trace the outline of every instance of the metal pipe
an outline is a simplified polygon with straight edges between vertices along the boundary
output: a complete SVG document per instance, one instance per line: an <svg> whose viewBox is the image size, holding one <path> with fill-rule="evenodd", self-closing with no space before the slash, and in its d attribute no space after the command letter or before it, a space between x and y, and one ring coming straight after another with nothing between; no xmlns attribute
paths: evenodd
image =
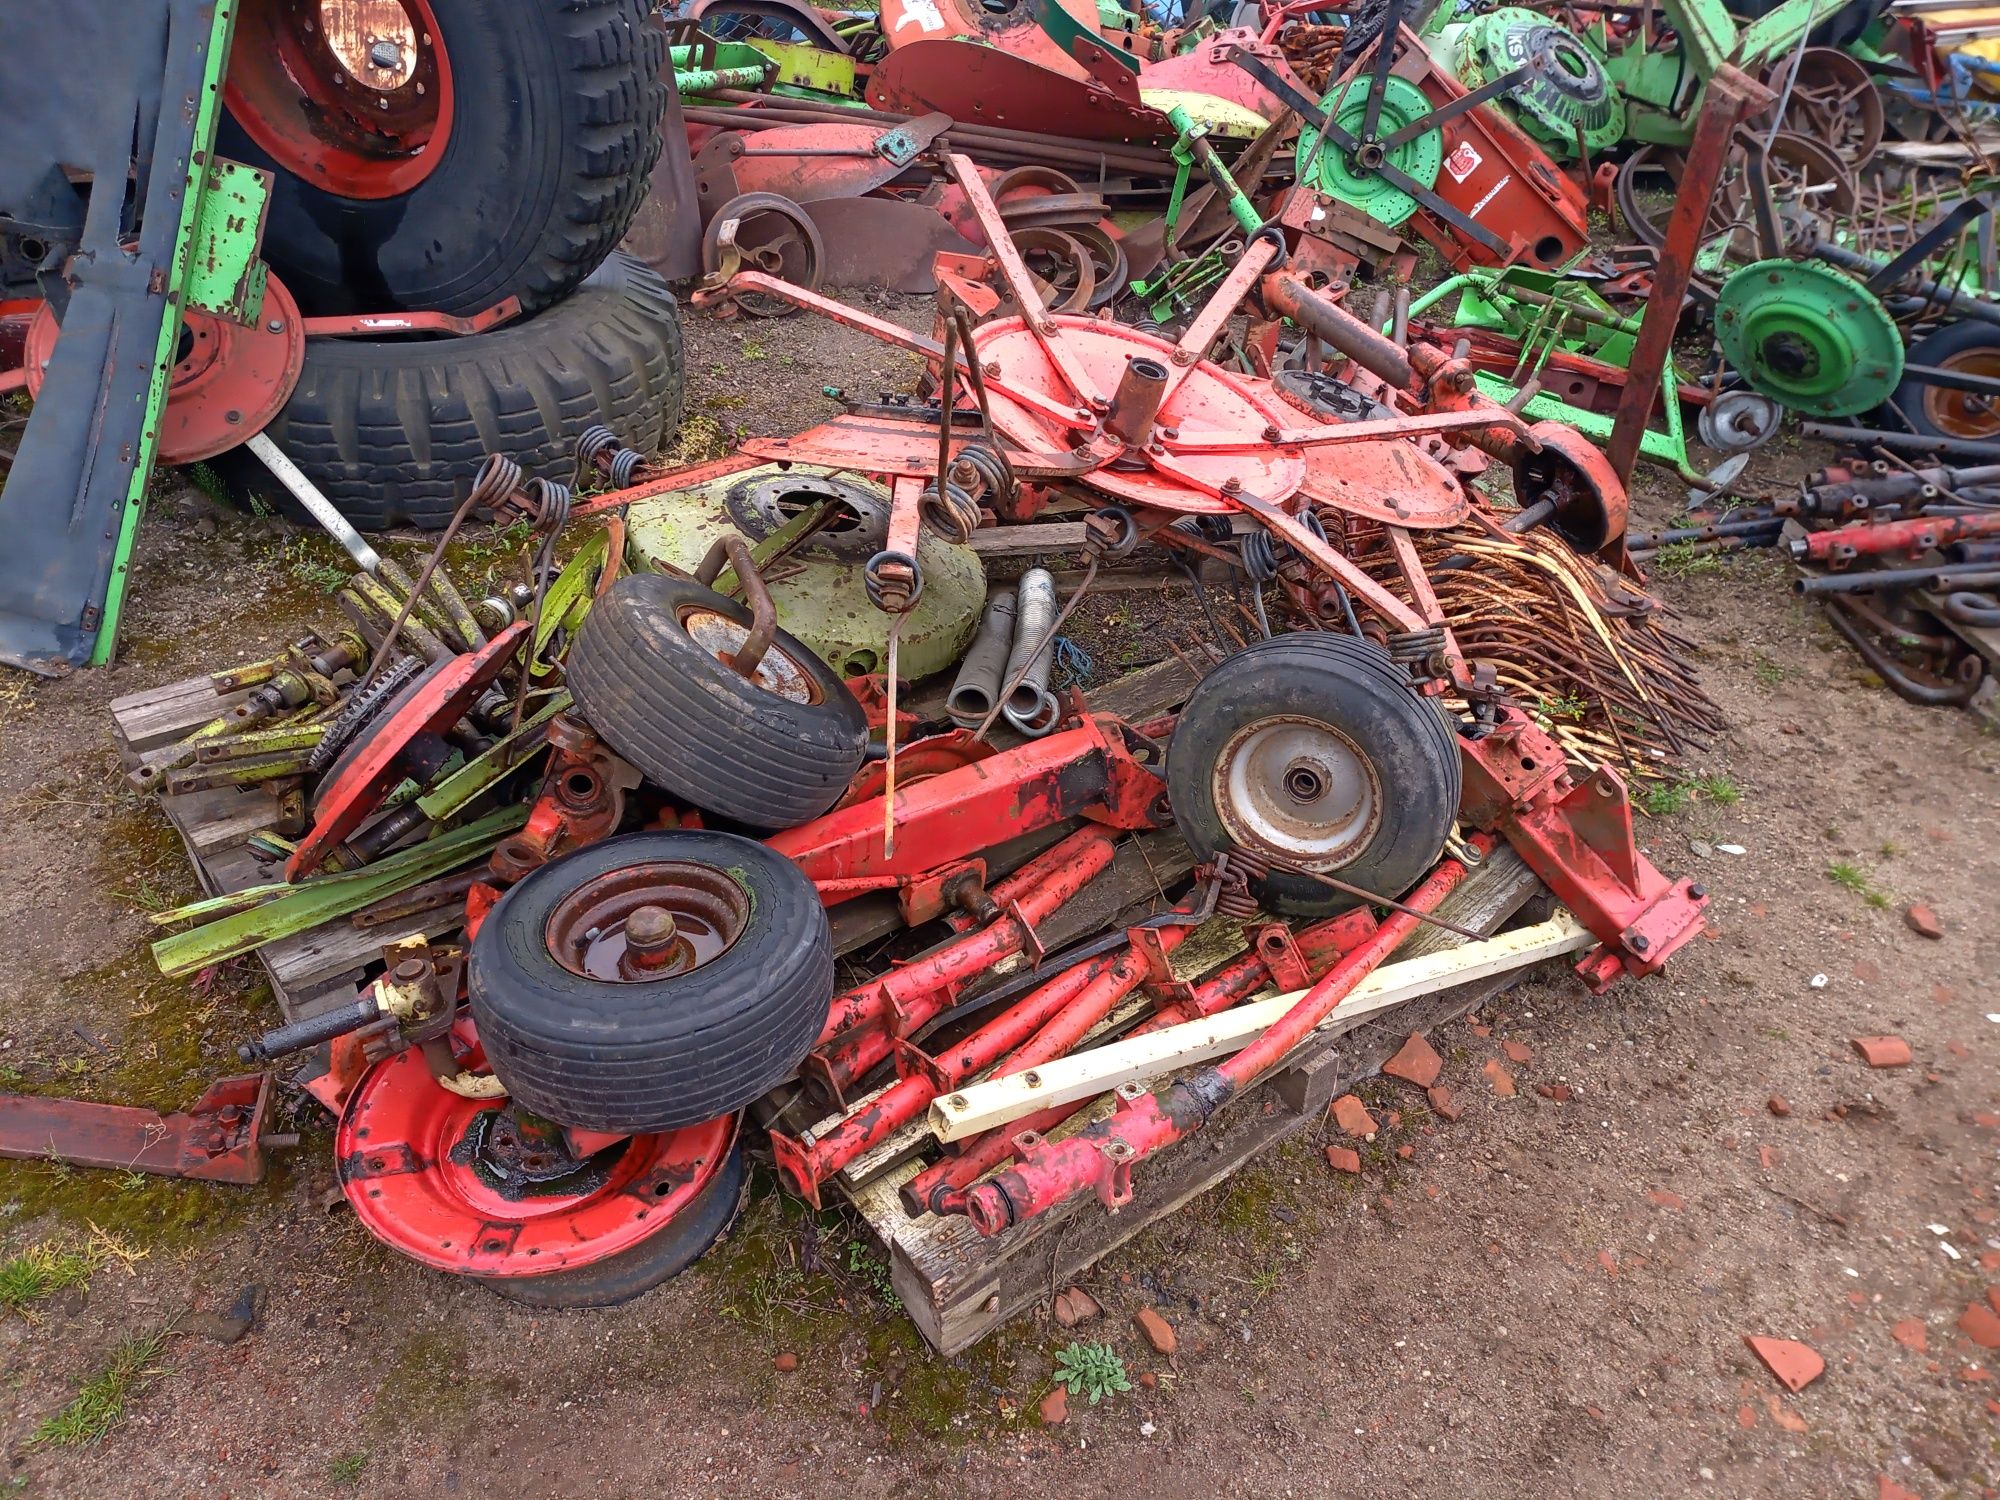
<svg viewBox="0 0 2000 1500"><path fill-rule="evenodd" d="M1748 537L1770 533L1773 537L1785 525L1782 516L1712 523L1705 526L1673 528L1654 533L1628 533L1627 544L1631 550L1653 549L1661 546L1696 542L1729 537Z"/></svg>
<svg viewBox="0 0 2000 1500"><path fill-rule="evenodd" d="M1134 355L1129 358L1115 390L1110 409L1103 420L1106 430L1130 447L1143 447L1151 438L1157 413L1167 393L1170 374L1168 365L1145 355Z"/></svg>
<svg viewBox="0 0 2000 1500"><path fill-rule="evenodd" d="M1886 587L1906 587L1945 590L1984 587L2000 584L2000 570L1985 563L1941 566L1867 570L1800 577L1794 581L1794 592L1812 596L1867 592Z"/></svg>
<svg viewBox="0 0 2000 1500"><path fill-rule="evenodd" d="M246 445L323 529L343 548L358 567L371 576L381 568L381 558L346 518L264 432L257 432L248 439Z"/></svg>
<svg viewBox="0 0 2000 1500"><path fill-rule="evenodd" d="M1952 517L1921 516L1903 520L1873 522L1814 533L1790 543L1790 551L1795 560L1845 560L1858 556L1897 552L1922 553L1958 540L2000 535L2000 514L1985 512Z"/></svg>
<svg viewBox="0 0 2000 1500"><path fill-rule="evenodd" d="M1910 275L1902 278L1902 284L1912 287L1927 301L1948 307L1962 316L2000 326L2000 305L1984 299L1971 296L1927 277ZM1823 239L1811 245L1812 255L1842 269L1858 273L1865 278L1871 277L1883 269L1887 263Z"/></svg>
<svg viewBox="0 0 2000 1500"><path fill-rule="evenodd" d="M1046 687L1053 660L1054 639L1046 637L1057 610L1054 576L1046 569L1030 568L1017 583L1015 630L1003 681L1016 683L1003 706L1003 715L1017 731L1032 738L1048 734L1059 720L1060 708Z"/></svg>
<svg viewBox="0 0 2000 1500"><path fill-rule="evenodd" d="M1990 593L1967 590L1944 594L1939 601L1939 611L1948 621L1975 627L2000 627L2000 599Z"/></svg>
<svg viewBox="0 0 2000 1500"><path fill-rule="evenodd" d="M1805 435L1837 442L1875 445L1892 450L1953 455L2000 461L2000 442L1939 437L1917 434L1893 432L1827 423L1806 422L1801 424L1801 430Z"/></svg>
<svg viewBox="0 0 2000 1500"><path fill-rule="evenodd" d="M1961 706L1968 702L1977 686L1976 681L1948 685L1922 681L1914 677L1904 665L1888 655L1852 621L1844 607L1849 602L1836 594L1829 602L1828 621L1849 643L1870 667L1901 697L1920 706Z"/></svg>
<svg viewBox="0 0 2000 1500"><path fill-rule="evenodd" d="M1015 633L1016 598L1013 590L1001 590L989 596L977 631L963 659L960 671L946 696L947 715L961 728L972 729L987 720L1005 677L1005 670Z"/></svg>

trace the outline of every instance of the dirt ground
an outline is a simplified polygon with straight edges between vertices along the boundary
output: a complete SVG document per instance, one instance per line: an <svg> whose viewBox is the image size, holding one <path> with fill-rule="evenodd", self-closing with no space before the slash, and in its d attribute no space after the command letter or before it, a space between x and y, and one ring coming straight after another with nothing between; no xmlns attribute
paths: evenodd
<svg viewBox="0 0 2000 1500"><path fill-rule="evenodd" d="M261 1188L205 1188L31 1162L0 1164L0 1258L46 1242L93 1247L103 1262L86 1285L0 1319L0 1493L40 1496L898 1496L1253 1495L1877 1496L1885 1479L1920 1497L1991 1495L2000 1480L2000 1384L1958 1320L2000 1283L2000 995L2000 744L1962 712L1911 708L1887 693L1789 591L1783 566L1753 558L1656 580L1699 643L1705 680L1734 726L1694 767L1710 778L1679 812L1641 820L1655 860L1713 891L1713 931L1659 978L1593 1000L1557 968L1437 1039L1465 1117L1446 1124L1399 1084L1368 1092L1402 1120L1369 1147L1359 1179L1327 1169L1331 1124L1247 1171L1109 1257L1085 1282L1106 1311L1079 1334L1115 1344L1139 1386L1045 1429L1035 1416L1067 1334L1036 1314L953 1361L929 1356L892 1302L882 1261L840 1212L810 1217L760 1173L744 1220L696 1271L613 1313L532 1313L386 1252L338 1208L323 1123ZM194 893L177 840L119 774L105 705L114 697L261 654L322 614L331 548L166 484L144 528L122 663L62 682L0 682L0 921L18 936L0 952L0 1085L172 1106L230 1067L233 1042L275 1018L247 963L187 985L151 972L145 914ZM816 322L725 328L696 317L689 324L696 439L805 425L829 409L819 386L900 387L909 366L869 342ZM1805 1340L1828 1367L1802 1394L1786 1394L1745 1348L1746 1334ZM66 1447L48 1434L80 1397L119 1413L101 1441ZM1849 1041L1888 1032L1909 1040L1914 1066L1870 1072ZM1172 1359L1153 1353L1132 1322L1150 1304L1178 1330ZM1763 474L1796 480L1808 459L1785 448L1759 455ZM1927 941L1904 923L1908 902L1934 907L1945 936ZM1497 1059L1519 1082L1500 1098L1483 1068ZM1658 493L1639 512L1657 524L1676 504ZM498 544L467 566L505 566Z"/></svg>

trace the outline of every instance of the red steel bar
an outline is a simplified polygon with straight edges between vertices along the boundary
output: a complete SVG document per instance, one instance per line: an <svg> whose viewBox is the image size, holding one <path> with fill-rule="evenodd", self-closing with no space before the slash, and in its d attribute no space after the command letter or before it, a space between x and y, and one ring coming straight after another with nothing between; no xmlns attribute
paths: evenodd
<svg viewBox="0 0 2000 1500"><path fill-rule="evenodd" d="M965 1189L1015 1154L1014 1139L1022 1133L1044 1134L1088 1106L1089 1100L1044 1110L965 1142L962 1149L920 1173L901 1188L902 1203L913 1218L924 1212L963 1213ZM1252 996L1274 979L1265 959L1254 948L1136 1026L1130 1035L1142 1035L1220 1012ZM1315 978L1370 936L1377 925L1366 909L1357 909L1304 928L1293 940L1309 975Z"/></svg>
<svg viewBox="0 0 2000 1500"><path fill-rule="evenodd" d="M1115 835L1092 826L1069 836L1019 872L1026 893L1010 902L1004 914L988 926L952 940L877 979L835 997L822 1036L802 1069L839 1099L848 1085L890 1054L895 1038L912 1032L946 1009L965 982L1029 948L1040 950L1033 930L1112 863Z"/></svg>
<svg viewBox="0 0 2000 1500"><path fill-rule="evenodd" d="M1094 1188L1107 1207L1116 1209L1131 1200L1131 1164L1199 1129L1213 1113L1302 1041L1421 921L1417 914L1432 911L1465 878L1466 866L1447 858L1406 899L1410 911L1394 913L1309 989L1264 1035L1220 1066L1205 1067L1161 1094L1146 1094L1100 1122L1058 1143L1018 1135L1017 1164L966 1193L966 1212L977 1232L989 1237L1022 1220L1045 1212L1084 1188ZM1475 834L1485 850L1491 842Z"/></svg>
<svg viewBox="0 0 2000 1500"><path fill-rule="evenodd" d="M1857 556L1926 551L1955 540L2000 535L2000 514L1918 517L1899 521L1863 524L1809 534L1802 542L1793 544L1793 557L1818 561L1844 561Z"/></svg>

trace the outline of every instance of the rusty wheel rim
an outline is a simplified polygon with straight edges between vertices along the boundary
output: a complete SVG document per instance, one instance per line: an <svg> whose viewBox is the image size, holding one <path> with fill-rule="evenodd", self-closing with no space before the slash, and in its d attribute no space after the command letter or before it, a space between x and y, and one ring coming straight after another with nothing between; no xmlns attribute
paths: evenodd
<svg viewBox="0 0 2000 1500"><path fill-rule="evenodd" d="M748 679L763 691L792 702L809 706L822 700L820 685L804 663L774 639ZM729 660L749 636L749 627L723 613L693 606L682 611L679 617L682 628L696 645L734 671Z"/></svg>
<svg viewBox="0 0 2000 1500"><path fill-rule="evenodd" d="M330 192L355 199L383 199L407 193L435 171L450 135L454 99L451 68L428 0L250 0L239 16L224 89L225 103L238 123L281 167Z"/></svg>
<svg viewBox="0 0 2000 1500"><path fill-rule="evenodd" d="M695 972L723 955L743 936L753 909L748 891L725 870L692 861L648 861L601 875L568 894L549 914L543 936L551 957L578 977L609 983L651 982Z"/></svg>
<svg viewBox="0 0 2000 1500"><path fill-rule="evenodd" d="M2000 433L2000 411L1993 399L1974 392L1930 386L1923 391L1923 411L1928 420L1940 431L1953 438L1984 439ZM1976 349L1949 356L1938 367L1956 373L1987 378L2000 378L2000 349Z"/></svg>
<svg viewBox="0 0 2000 1500"><path fill-rule="evenodd" d="M1366 847L1380 826L1384 799L1380 776L1371 759L1350 736L1323 721L1303 716L1281 715L1256 720L1237 731L1223 747L1213 772L1212 791L1220 818L1238 846L1274 856L1301 868L1324 871L1349 863Z"/></svg>

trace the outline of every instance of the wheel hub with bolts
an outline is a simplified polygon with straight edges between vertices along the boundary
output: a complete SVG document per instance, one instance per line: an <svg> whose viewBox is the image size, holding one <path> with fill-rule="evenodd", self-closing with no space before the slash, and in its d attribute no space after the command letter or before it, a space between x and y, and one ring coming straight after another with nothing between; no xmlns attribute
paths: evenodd
<svg viewBox="0 0 2000 1500"><path fill-rule="evenodd" d="M1295 155L1306 167L1302 178L1321 192L1362 211L1389 228L1400 225L1418 210L1418 199L1377 174L1385 161L1428 189L1434 186L1444 163L1442 130L1428 130L1389 150L1376 141L1363 141L1352 155L1321 142L1320 133L1309 124L1299 134ZM1387 79L1377 126L1378 137L1387 137L1434 112L1432 104L1417 84L1393 75ZM1367 109L1366 79L1337 100L1331 95L1325 102L1336 127L1352 136L1360 136Z"/></svg>
<svg viewBox="0 0 2000 1500"><path fill-rule="evenodd" d="M1587 149L1594 155L1620 143L1626 131L1626 110L1623 96L1605 72L1601 56L1591 44L1536 12L1505 6L1466 23L1445 28L1434 43L1438 54L1451 60L1453 71L1469 90L1529 63L1536 64L1536 73L1501 96L1507 113L1557 160L1576 159L1580 134Z"/></svg>
<svg viewBox="0 0 2000 1500"><path fill-rule="evenodd" d="M1354 740L1331 726L1302 716L1258 720L1239 731L1225 746L1214 771L1214 798L1222 821L1238 845L1310 870L1337 869L1370 840L1379 824L1382 788L1375 766Z"/></svg>
<svg viewBox="0 0 2000 1500"><path fill-rule="evenodd" d="M750 916L749 896L726 873L699 864L657 861L637 864L599 877L578 887L554 907L545 925L544 936L550 955L573 974L603 981L644 982L695 971L727 951L743 933Z"/></svg>
<svg viewBox="0 0 2000 1500"><path fill-rule="evenodd" d="M1714 320L1724 355L1751 388L1795 410L1821 417L1850 416L1875 407L1890 397L1902 377L1905 350L1898 330L1882 305L1860 281L1819 263L1766 260L1741 268L1724 281L1718 293Z"/></svg>

